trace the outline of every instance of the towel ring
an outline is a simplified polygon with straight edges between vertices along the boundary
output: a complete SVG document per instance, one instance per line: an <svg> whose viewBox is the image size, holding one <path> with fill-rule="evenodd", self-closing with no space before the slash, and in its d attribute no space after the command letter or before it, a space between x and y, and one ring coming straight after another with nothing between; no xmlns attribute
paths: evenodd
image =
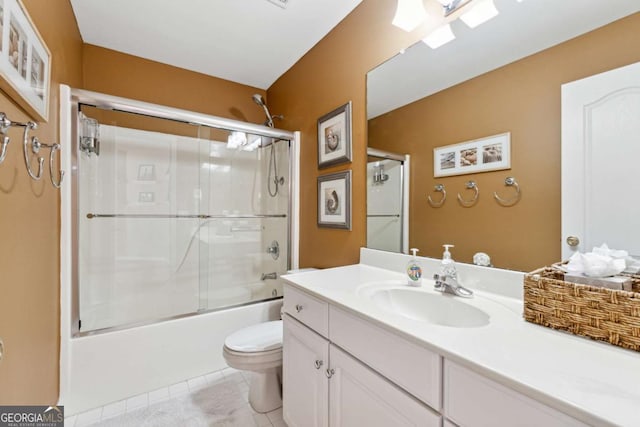
<svg viewBox="0 0 640 427"><path fill-rule="evenodd" d="M504 182L506 186L515 188L515 194L512 198L506 199L501 198L495 191L494 193L494 197L499 204L506 207L515 205L519 201L520 197L520 190L519 185L514 177L507 177Z"/></svg>
<svg viewBox="0 0 640 427"><path fill-rule="evenodd" d="M34 174L31 169L31 164L27 148L28 142L28 133L30 129L37 129L37 124L33 122L27 122L24 127L23 150L25 165L27 169L28 173L32 179L36 180L40 180L42 176L43 168L44 158L40 157L37 157L38 165L38 173ZM31 151L36 155L39 151L39 145L34 144L32 139L31 144Z"/></svg>
<svg viewBox="0 0 640 427"><path fill-rule="evenodd" d="M475 191L473 198L470 200L464 200L459 193L458 193L457 197L460 204L464 207L470 207L476 204L478 199L479 194L479 190L475 181L471 180L466 183L466 189L471 189Z"/></svg>
<svg viewBox="0 0 640 427"><path fill-rule="evenodd" d="M427 198L429 204L434 208L438 208L442 206L446 199L446 192L445 188L443 184L438 184L434 186L434 191L443 193L442 194L442 198L438 201L433 201L430 194Z"/></svg>

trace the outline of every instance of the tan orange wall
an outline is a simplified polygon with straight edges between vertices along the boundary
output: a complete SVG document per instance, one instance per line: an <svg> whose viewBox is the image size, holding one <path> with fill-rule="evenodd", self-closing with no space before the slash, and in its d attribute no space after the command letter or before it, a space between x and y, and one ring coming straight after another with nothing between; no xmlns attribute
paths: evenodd
<svg viewBox="0 0 640 427"><path fill-rule="evenodd" d="M85 43L83 51L83 64L84 88L92 91L144 101L228 118L257 123L262 123L266 120L263 110L252 101L252 95L256 93L267 96L263 90L152 61Z"/></svg>
<svg viewBox="0 0 640 427"><path fill-rule="evenodd" d="M560 86L565 83L635 62L640 61L640 12L582 36L376 118L369 123L370 146L390 151L411 153L411 174L410 245L421 249L422 255L440 257L443 243L455 243L454 258L471 263L473 254L479 250L491 254L494 265L504 268L527 271L560 260L561 238L560 222L561 184L560 180L561 98ZM434 179L433 174L433 148L500 133L511 131L512 170ZM517 205L507 208L499 206L493 199L494 190L506 198L513 194L503 185L506 176L515 176L522 188L522 199ZM462 208L455 199L459 191L467 198L472 193L464 191L464 183L470 179L476 180L481 193L479 203L471 208ZM444 183L449 197L441 209L430 208L425 199L436 183ZM440 194L430 193L438 200Z"/></svg>
<svg viewBox="0 0 640 427"><path fill-rule="evenodd" d="M282 125L286 129L301 131L301 219L300 266L328 267L358 262L360 247L366 245L366 144L366 87L365 76L368 71L415 41L416 35L406 33L390 25L395 12L396 0L365 0L356 9L267 90L272 111L286 115ZM321 170L317 169L317 118L350 100L353 102L352 111L352 133L353 161L349 164L344 164ZM353 194L352 231L317 228L317 176L347 169L353 170L352 184Z"/></svg>
<svg viewBox="0 0 640 427"><path fill-rule="evenodd" d="M8 157L0 167L0 228L2 235L0 239L0 335L6 347L4 359L0 363L0 405L15 404L53 404L57 402L58 390L59 336L59 192L51 186L47 174L40 182L33 181L27 174L22 157L20 129L11 129ZM58 84L63 83L78 87L82 82L82 43L69 0L24 0L25 7L52 53L52 74L49 122L41 125L34 134L45 142L58 142ZM0 92L0 110L16 121L32 120L4 94Z"/></svg>

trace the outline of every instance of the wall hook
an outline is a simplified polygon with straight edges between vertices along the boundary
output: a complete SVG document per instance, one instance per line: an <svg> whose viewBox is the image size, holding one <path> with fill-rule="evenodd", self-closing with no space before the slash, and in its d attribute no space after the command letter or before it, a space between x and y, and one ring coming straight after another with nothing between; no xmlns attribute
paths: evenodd
<svg viewBox="0 0 640 427"><path fill-rule="evenodd" d="M25 165L27 169L28 173L32 179L36 180L40 180L42 176L43 168L44 158L40 157L37 158L38 162L38 173L34 174L31 169L31 166L27 146L29 141L28 138L28 133L30 129L37 129L37 124L33 122L27 122L24 127L23 150ZM34 143L32 138L31 145L31 150L33 154L37 154L39 151L40 145Z"/></svg>
<svg viewBox="0 0 640 427"><path fill-rule="evenodd" d="M495 191L494 193L494 197L499 204L503 206L513 206L519 201L520 197L520 190L519 185L514 177L507 177L504 182L505 186L514 187L515 189L515 194L512 198L506 199L501 198Z"/></svg>
<svg viewBox="0 0 640 427"><path fill-rule="evenodd" d="M7 117L5 113L0 113L0 134L2 134L2 141L0 147L0 165L4 161L7 153L7 150L10 139L7 133L8 130L11 125L11 121Z"/></svg>
<svg viewBox="0 0 640 427"><path fill-rule="evenodd" d="M470 207L476 204L479 196L479 190L475 181L471 180L466 183L466 189L470 189L474 190L474 195L472 199L470 200L464 200L458 192L457 196L458 200L460 204L464 207Z"/></svg>
<svg viewBox="0 0 640 427"><path fill-rule="evenodd" d="M49 158L49 170L50 180L53 186L58 189L60 188L64 177L64 171L59 171L59 177L57 181L54 177L54 163L55 153L61 149L60 144L55 143L51 144L42 143L36 136L31 138L32 148L33 152L38 152L42 147L50 149Z"/></svg>
<svg viewBox="0 0 640 427"><path fill-rule="evenodd" d="M438 201L433 201L430 194L427 198L428 202L432 207L437 208L441 207L444 203L446 199L446 192L445 188L443 184L438 184L434 186L434 191L443 193L442 194L442 198Z"/></svg>
<svg viewBox="0 0 640 427"><path fill-rule="evenodd" d="M56 183L53 172L54 166L54 161L55 153L61 150L60 144L56 143L50 147L49 165L50 173L50 180L53 186L57 189L61 187L64 177L65 172L61 169L58 173L59 177Z"/></svg>
<svg viewBox="0 0 640 427"><path fill-rule="evenodd" d="M10 141L9 137L5 135L2 136L2 141L0 147L0 164L4 161L7 153L8 152L7 147Z"/></svg>

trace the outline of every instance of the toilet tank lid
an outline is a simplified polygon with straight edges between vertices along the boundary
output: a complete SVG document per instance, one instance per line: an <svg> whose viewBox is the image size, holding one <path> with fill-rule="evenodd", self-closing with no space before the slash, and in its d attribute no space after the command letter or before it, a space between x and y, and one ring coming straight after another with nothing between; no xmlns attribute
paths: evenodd
<svg viewBox="0 0 640 427"><path fill-rule="evenodd" d="M234 351L247 352L256 352L272 350L282 347L283 335L283 331L282 320L261 323L244 328L237 331L228 336L225 340L225 346Z"/></svg>

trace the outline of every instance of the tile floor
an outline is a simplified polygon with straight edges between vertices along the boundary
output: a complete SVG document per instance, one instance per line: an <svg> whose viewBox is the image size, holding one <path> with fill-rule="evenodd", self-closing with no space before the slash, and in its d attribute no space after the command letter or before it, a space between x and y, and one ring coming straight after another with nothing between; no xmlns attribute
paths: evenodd
<svg viewBox="0 0 640 427"><path fill-rule="evenodd" d="M232 368L228 368L147 393L116 402L103 407L88 411L65 419L65 427L172 427L176 426L245 427L287 427L282 418L282 408L266 414L255 413L248 403L249 374Z"/></svg>

